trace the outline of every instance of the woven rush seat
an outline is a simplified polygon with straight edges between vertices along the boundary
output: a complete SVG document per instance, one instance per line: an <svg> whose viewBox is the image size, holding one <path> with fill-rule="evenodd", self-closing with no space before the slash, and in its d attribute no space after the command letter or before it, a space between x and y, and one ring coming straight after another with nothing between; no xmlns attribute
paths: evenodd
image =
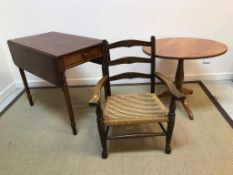
<svg viewBox="0 0 233 175"><path fill-rule="evenodd" d="M111 96L108 97L106 103L103 114L104 121L103 119L104 124L109 125L117 125L138 124L144 123L163 122L167 122L168 120L168 116L167 118L168 111L166 107L162 104L158 98L155 93L136 93L132 94L127 94Z"/></svg>

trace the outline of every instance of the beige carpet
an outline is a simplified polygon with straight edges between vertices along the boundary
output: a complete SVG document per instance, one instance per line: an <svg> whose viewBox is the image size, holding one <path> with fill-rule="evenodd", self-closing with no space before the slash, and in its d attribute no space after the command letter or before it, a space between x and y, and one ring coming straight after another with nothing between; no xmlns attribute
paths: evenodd
<svg viewBox="0 0 233 175"><path fill-rule="evenodd" d="M83 175L88 174L92 175L96 174L101 175L128 175L126 174L139 175L172 174L179 175L183 174L206 175L231 175L233 171L233 130L218 111L199 86L198 84L187 84L186 86L194 89L194 94L187 99L191 106L194 114L194 119L192 122L183 112L182 107L178 104L177 116L172 143L172 153L168 155L164 153L164 137L158 137L142 139L136 139L112 141L109 144L109 158L105 160L100 158L101 147L97 131L96 122L95 109L88 106L88 101L91 95L93 87L70 88L74 110L79 128L79 132L77 136L72 135L62 93L59 89L37 89L31 90L35 105L34 107L30 107L24 93L16 102L0 119L0 175L54 175ZM123 91L141 90L145 91L149 88L144 85L139 86L118 86L114 87L114 92ZM129 131L136 129L133 127L120 128ZM144 127L150 130L151 126ZM113 132L116 132L115 127Z"/></svg>

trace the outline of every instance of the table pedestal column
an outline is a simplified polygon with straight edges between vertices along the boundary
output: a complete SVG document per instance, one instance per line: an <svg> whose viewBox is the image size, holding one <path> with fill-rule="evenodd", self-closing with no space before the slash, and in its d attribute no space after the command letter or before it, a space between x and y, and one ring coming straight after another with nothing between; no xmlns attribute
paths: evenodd
<svg viewBox="0 0 233 175"><path fill-rule="evenodd" d="M183 63L184 65L184 61L183 59L179 59L176 73L175 80L176 88L185 95L190 94L194 93L192 92L194 91L186 88L182 88L182 87L184 80L184 68ZM193 119L193 114L191 110L186 101L187 100L182 100L181 102L184 108L188 114L189 117L192 121Z"/></svg>
<svg viewBox="0 0 233 175"><path fill-rule="evenodd" d="M178 62L177 71L176 69L175 84L177 89L185 95L192 94L193 92L193 90L185 88L182 87L184 80L184 61L183 59L179 59ZM187 112L190 119L193 120L193 114L191 110L186 101L187 100L182 100L181 102L186 112ZM166 91L164 92L158 96L161 98L166 97L171 95L169 91Z"/></svg>

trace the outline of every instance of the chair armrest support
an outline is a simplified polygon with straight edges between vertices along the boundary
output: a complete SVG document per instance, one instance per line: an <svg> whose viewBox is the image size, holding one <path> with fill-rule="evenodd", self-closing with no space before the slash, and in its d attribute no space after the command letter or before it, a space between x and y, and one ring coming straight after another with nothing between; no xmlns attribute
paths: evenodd
<svg viewBox="0 0 233 175"><path fill-rule="evenodd" d="M160 73L159 72L155 72L154 74L156 78L157 78L165 84L168 89L169 92L178 100L184 100L186 98L184 94L180 92L170 80Z"/></svg>
<svg viewBox="0 0 233 175"><path fill-rule="evenodd" d="M89 105L92 106L96 106L100 103L101 97L101 92L102 88L105 84L107 82L108 76L103 76L97 83L95 87L94 94L90 100L89 101Z"/></svg>

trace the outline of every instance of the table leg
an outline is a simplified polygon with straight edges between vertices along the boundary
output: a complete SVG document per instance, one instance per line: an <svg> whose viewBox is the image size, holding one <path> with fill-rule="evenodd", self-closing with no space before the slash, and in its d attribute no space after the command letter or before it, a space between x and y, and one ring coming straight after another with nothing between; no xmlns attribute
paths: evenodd
<svg viewBox="0 0 233 175"><path fill-rule="evenodd" d="M192 93L192 90L184 89L182 89L182 85L184 81L184 68L183 63L184 65L184 61L183 59L179 59L177 69L175 78L175 82L177 89L181 91L181 92L183 91L187 94L188 92L188 94ZM183 106L186 111L187 112L190 119L193 120L193 114L191 110L186 101L187 100L183 100L182 103Z"/></svg>
<svg viewBox="0 0 233 175"><path fill-rule="evenodd" d="M19 69L21 76L21 77L23 81L24 86L27 96L28 99L31 106L33 106L34 105L31 94L30 95L30 90L28 86L26 78L25 73L23 69L19 68Z"/></svg>
<svg viewBox="0 0 233 175"><path fill-rule="evenodd" d="M171 93L170 92L166 90L167 91L165 91L158 95L159 99L160 98L171 96Z"/></svg>
<svg viewBox="0 0 233 175"><path fill-rule="evenodd" d="M185 95L193 94L193 90L185 88L182 87L181 92ZM165 91L160 94L157 96L160 98L171 96L171 93L169 91Z"/></svg>
<svg viewBox="0 0 233 175"><path fill-rule="evenodd" d="M185 88L182 88L181 91L184 95L193 94L193 90Z"/></svg>
<svg viewBox="0 0 233 175"><path fill-rule="evenodd" d="M62 83L62 90L64 94L65 99L68 112L71 124L71 127L74 135L77 135L77 132L75 119L74 117L72 105L69 92L68 87L66 80L65 74L64 71L61 75Z"/></svg>

